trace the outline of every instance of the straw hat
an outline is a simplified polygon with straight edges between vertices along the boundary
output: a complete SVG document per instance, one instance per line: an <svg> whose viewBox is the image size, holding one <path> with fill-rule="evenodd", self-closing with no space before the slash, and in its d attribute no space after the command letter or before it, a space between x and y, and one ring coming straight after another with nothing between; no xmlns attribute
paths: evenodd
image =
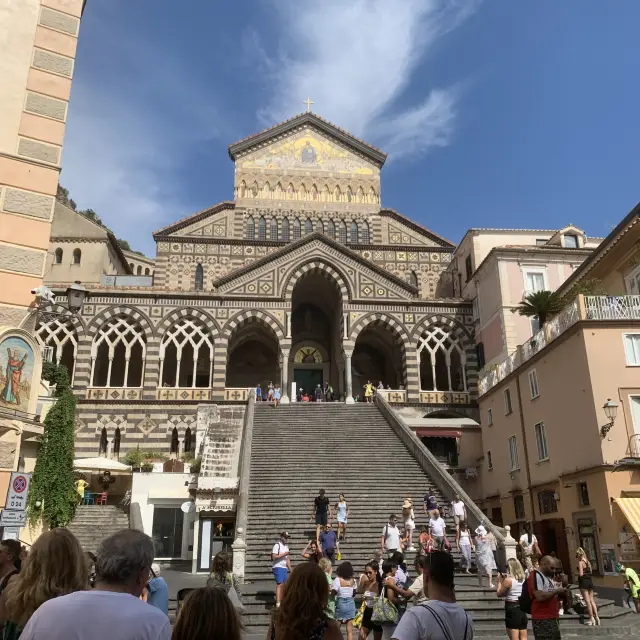
<svg viewBox="0 0 640 640"><path fill-rule="evenodd" d="M406 498L403 503L403 508L410 508L412 507L412 503L410 498Z"/></svg>

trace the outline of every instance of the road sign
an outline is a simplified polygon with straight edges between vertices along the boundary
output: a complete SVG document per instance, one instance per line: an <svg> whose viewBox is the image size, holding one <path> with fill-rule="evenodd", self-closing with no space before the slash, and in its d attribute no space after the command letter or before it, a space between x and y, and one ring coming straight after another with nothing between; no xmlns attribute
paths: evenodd
<svg viewBox="0 0 640 640"><path fill-rule="evenodd" d="M26 524L26 511L15 511L4 509L0 515L0 526L5 527L24 527Z"/></svg>
<svg viewBox="0 0 640 640"><path fill-rule="evenodd" d="M26 508L31 477L31 473L13 472L11 476L10 484L8 489L5 507L6 510L24 511Z"/></svg>
<svg viewBox="0 0 640 640"><path fill-rule="evenodd" d="M3 541L8 539L15 540L19 540L20 527L4 527L2 534Z"/></svg>

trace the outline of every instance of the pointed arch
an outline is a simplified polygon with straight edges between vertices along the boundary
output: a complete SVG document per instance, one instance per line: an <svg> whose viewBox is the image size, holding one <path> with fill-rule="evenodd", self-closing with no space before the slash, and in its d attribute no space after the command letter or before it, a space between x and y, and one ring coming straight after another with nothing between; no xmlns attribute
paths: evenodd
<svg viewBox="0 0 640 640"><path fill-rule="evenodd" d="M99 442L99 456L106 456L108 448L108 444L107 431L104 426L101 431Z"/></svg>
<svg viewBox="0 0 640 640"><path fill-rule="evenodd" d="M357 244L358 242L358 225L357 223L354 219L351 223L350 228L350 233L349 242L352 244Z"/></svg>
<svg viewBox="0 0 640 640"><path fill-rule="evenodd" d="M372 186L369 191L368 198L370 203L374 204L378 202L378 199L377 194L374 188Z"/></svg>
<svg viewBox="0 0 640 640"><path fill-rule="evenodd" d="M326 234L330 239L335 240L336 234L336 228L333 219L330 219L327 223L326 230Z"/></svg>
<svg viewBox="0 0 640 640"><path fill-rule="evenodd" d="M305 201L308 199L308 195L307 190L304 184L304 183L300 186L299 195L299 200Z"/></svg>
<svg viewBox="0 0 640 640"><path fill-rule="evenodd" d="M314 183L311 190L312 198L312 200L316 201L319 200L319 194L317 186Z"/></svg>
<svg viewBox="0 0 640 640"><path fill-rule="evenodd" d="M270 199L271 197L271 190L269 182L267 181L264 186L263 188L262 197L265 199Z"/></svg>
<svg viewBox="0 0 640 640"><path fill-rule="evenodd" d="M278 235L278 221L276 217L272 216L270 223L270 240L278 241Z"/></svg>
<svg viewBox="0 0 640 640"><path fill-rule="evenodd" d="M346 195L346 199L349 203L353 201L353 192L350 186L347 188Z"/></svg>
<svg viewBox="0 0 640 640"><path fill-rule="evenodd" d="M195 439L192 435L191 428L187 427L184 434L184 453L190 453L195 454Z"/></svg>
<svg viewBox="0 0 640 640"><path fill-rule="evenodd" d="M251 195L253 198L257 198L259 194L259 189L257 181L254 181L251 187Z"/></svg>
<svg viewBox="0 0 640 640"><path fill-rule="evenodd" d="M311 219L307 218L305 222L304 231L305 235L309 235L309 234L313 233L313 223Z"/></svg>
<svg viewBox="0 0 640 640"><path fill-rule="evenodd" d="M244 180L240 182L240 184L238 192L239 197L241 198L245 198L246 196L246 184Z"/></svg>
<svg viewBox="0 0 640 640"><path fill-rule="evenodd" d="M112 453L114 459L119 460L120 455L121 437L121 431L119 427L117 427L114 434L113 443Z"/></svg>
<svg viewBox="0 0 640 640"><path fill-rule="evenodd" d="M179 451L179 436L178 432L177 427L174 427L172 431L171 436L170 453L176 458Z"/></svg>
<svg viewBox="0 0 640 640"><path fill-rule="evenodd" d="M419 286L419 282L418 277L415 271L413 270L409 270L406 274L406 278L408 283L416 287L417 289Z"/></svg>
<svg viewBox="0 0 640 640"><path fill-rule="evenodd" d="M301 235L301 224L300 220L297 216L294 220L293 227L293 240L295 241L300 239Z"/></svg>
<svg viewBox="0 0 640 640"><path fill-rule="evenodd" d="M287 186L287 191L286 195L287 199L291 200L295 200L296 198L296 191L292 183L289 183L288 188Z"/></svg>
<svg viewBox="0 0 640 640"><path fill-rule="evenodd" d="M195 291L202 291L204 283L204 272L203 267L201 263L197 263L195 271Z"/></svg>
<svg viewBox="0 0 640 640"><path fill-rule="evenodd" d="M283 196L283 191L282 186L280 182L279 181L276 185L274 195L275 199L281 199Z"/></svg>
<svg viewBox="0 0 640 640"><path fill-rule="evenodd" d="M289 218L285 216L282 222L282 240L286 242L290 242L290 227Z"/></svg>
<svg viewBox="0 0 640 640"><path fill-rule="evenodd" d="M259 219L258 224L258 240L262 241L266 240L266 220L263 214Z"/></svg>
<svg viewBox="0 0 640 640"><path fill-rule="evenodd" d="M305 264L292 268L290 272L282 278L286 284L283 288L285 293L284 300L292 300L293 292L296 284L299 279L311 272L316 272L320 273L326 278L333 282L338 290L343 304L347 304L351 298L351 291L348 280L342 272L336 267L322 260L314 260Z"/></svg>
<svg viewBox="0 0 640 640"><path fill-rule="evenodd" d="M62 364L67 368L71 382L73 384L78 346L78 336L76 328L72 322L64 316L54 318L48 322L40 324L36 327L36 338L41 346L53 347L53 356L52 361L59 365Z"/></svg>
<svg viewBox="0 0 640 640"><path fill-rule="evenodd" d="M337 202L341 202L342 198L342 194L339 186L336 186L335 190L334 191L334 201Z"/></svg>
<svg viewBox="0 0 640 640"><path fill-rule="evenodd" d="M360 242L363 244L370 244L370 229L368 223L365 221L363 221L360 226Z"/></svg>
<svg viewBox="0 0 640 640"><path fill-rule="evenodd" d="M337 241L343 244L346 244L347 240L347 229L346 224L344 220L340 220L337 227Z"/></svg>
<svg viewBox="0 0 640 640"><path fill-rule="evenodd" d="M460 336L456 336L448 327L435 325L424 329L419 336L417 347L420 376L420 389L428 391L453 391L468 392L468 383L466 373L467 360L465 350Z"/></svg>
<svg viewBox="0 0 640 640"><path fill-rule="evenodd" d="M328 185L325 184L323 188L322 195L322 200L326 202L332 201L331 200L331 193L329 189Z"/></svg>
<svg viewBox="0 0 640 640"><path fill-rule="evenodd" d="M253 216L249 215L246 221L246 229L245 236L247 240L255 240L255 222Z"/></svg>
<svg viewBox="0 0 640 640"><path fill-rule="evenodd" d="M358 203L364 203L365 201L365 197L364 192L362 187L359 187L356 194L356 199Z"/></svg>

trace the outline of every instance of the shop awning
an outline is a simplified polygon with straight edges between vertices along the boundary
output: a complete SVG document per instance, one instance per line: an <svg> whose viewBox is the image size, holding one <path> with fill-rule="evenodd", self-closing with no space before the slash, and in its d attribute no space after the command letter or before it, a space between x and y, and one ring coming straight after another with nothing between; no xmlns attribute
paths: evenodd
<svg viewBox="0 0 640 640"><path fill-rule="evenodd" d="M457 438L461 437L461 431L459 430L446 429L430 428L426 428L424 429L417 429L416 434L420 437L444 437Z"/></svg>
<svg viewBox="0 0 640 640"><path fill-rule="evenodd" d="M80 458L74 460L73 465L75 469L95 471L114 471L129 472L131 471L131 467L112 459L99 457L97 458Z"/></svg>
<svg viewBox="0 0 640 640"><path fill-rule="evenodd" d="M640 537L640 498L618 498L614 500L624 514L634 532Z"/></svg>

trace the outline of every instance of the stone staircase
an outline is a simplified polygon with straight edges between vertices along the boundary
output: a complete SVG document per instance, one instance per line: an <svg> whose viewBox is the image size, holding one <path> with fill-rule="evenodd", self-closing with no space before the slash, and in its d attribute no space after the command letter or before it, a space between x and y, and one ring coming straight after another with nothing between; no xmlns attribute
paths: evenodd
<svg viewBox="0 0 640 640"><path fill-rule="evenodd" d="M73 522L69 524L68 528L78 539L84 550L95 553L103 539L123 529L129 529L129 518L121 509L112 505L78 505Z"/></svg>
<svg viewBox="0 0 640 640"><path fill-rule="evenodd" d="M359 575L379 544L381 533L390 513L400 516L403 498L410 495L413 499L417 528L428 521L422 510L423 495L430 491L444 504L443 497L403 444L375 405L359 404L348 406L341 404L293 404L275 409L270 405L257 403L255 407L249 492L245 584L242 588L248 637L265 637L275 593L271 570L270 552L282 529L289 531L292 566L302 562L301 553L307 542L315 536L315 525L311 518L313 499L322 487L334 505L340 492L344 493L350 506L348 540L340 544L343 560L350 560ZM476 576L458 575L456 581L457 598L474 618L475 636L504 638L504 606L491 589L478 587ZM565 616L562 620L563 635L640 635L640 628L633 624L636 618L609 600L600 600L603 627L593 628L580 624L577 616ZM452 518L446 518L448 536L453 541L455 530ZM408 552L407 557L411 577L415 575L412 565L414 554Z"/></svg>

